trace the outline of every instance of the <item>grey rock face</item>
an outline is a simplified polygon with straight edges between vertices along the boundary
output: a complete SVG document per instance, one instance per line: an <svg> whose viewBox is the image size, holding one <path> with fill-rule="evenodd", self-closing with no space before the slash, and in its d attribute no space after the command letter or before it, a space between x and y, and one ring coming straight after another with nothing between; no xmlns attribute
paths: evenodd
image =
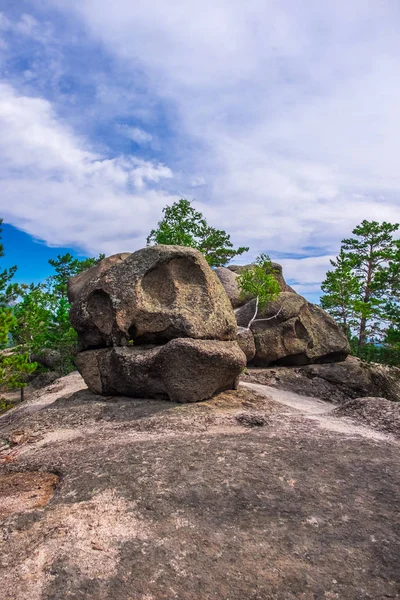
<svg viewBox="0 0 400 600"><path fill-rule="evenodd" d="M300 295L287 292L282 292L276 301L270 303L266 309L251 325L255 341L256 349L254 364L262 366L267 366L271 364L290 365L302 365L319 362L332 362L344 360L349 353L349 346L346 336L330 315L318 307L310 303Z"/></svg>
<svg viewBox="0 0 400 600"><path fill-rule="evenodd" d="M32 362L37 362L42 365L50 369L56 369L60 367L61 359L61 354L57 350L47 349L43 349L39 354L33 354L31 358Z"/></svg>
<svg viewBox="0 0 400 600"><path fill-rule="evenodd" d="M237 280L238 275L233 271L225 267L217 267L214 271L219 279L230 301L233 308L239 307L243 302L240 296L240 290L238 285Z"/></svg>
<svg viewBox="0 0 400 600"><path fill-rule="evenodd" d="M122 395L140 398L163 398L178 402L194 402L208 399L218 392L232 388L241 371L245 367L246 359L236 342L222 342L210 340L197 340L182 338L173 340L162 346L119 347L85 351L77 356L77 366L89 388L96 394L111 395Z"/></svg>
<svg viewBox="0 0 400 600"><path fill-rule="evenodd" d="M119 253L105 258L95 265L70 279L68 283L68 297L71 304L75 301L86 284L93 280L97 277L104 273L113 266L125 260L131 253Z"/></svg>
<svg viewBox="0 0 400 600"><path fill-rule="evenodd" d="M234 310L238 328L250 328L254 337L255 353L250 359L251 351L247 351L248 361L257 366L280 365L296 366L322 362L343 361L349 353L349 346L345 335L329 314L317 306L310 303L286 284L282 272L282 267L277 263L272 263L281 291L276 301L270 303L262 313L259 310L254 320L257 303L255 298ZM239 274L252 266L251 265L239 266L234 265L228 268L235 274Z"/></svg>
<svg viewBox="0 0 400 600"><path fill-rule="evenodd" d="M313 363L341 361L345 359L349 353L349 345L345 335L330 315L301 296L290 292L281 292L277 300L269 304L262 313L258 313L256 319L251 323L250 328L253 335L256 349L255 356L252 362L258 366L279 365L304 365ZM235 311L235 316L239 327L248 327L254 315L257 301L253 300Z"/></svg>
<svg viewBox="0 0 400 600"><path fill-rule="evenodd" d="M257 306L257 300L253 299L248 302L243 306L239 308L234 311L236 320L238 327L242 327L247 328L250 324L255 315L256 310Z"/></svg>
<svg viewBox="0 0 400 600"><path fill-rule="evenodd" d="M76 358L76 364L89 388L97 394L115 394L147 398L167 398L180 402L192 402L210 398L214 393L234 387L236 379L247 362L236 341L236 322L230 302L218 278L198 251L190 248L162 245L145 248L130 255L116 255L102 261L94 267L72 279L69 285L69 296L72 301L71 321L77 332L81 351Z"/></svg>
<svg viewBox="0 0 400 600"><path fill-rule="evenodd" d="M318 379L322 379L343 391L346 396L350 398L371 396L382 397L395 402L400 402L400 368L374 363L366 363L355 357L348 357L346 361L335 364L320 364L310 365L303 370L306 376L312 380Z"/></svg>
<svg viewBox="0 0 400 600"><path fill-rule="evenodd" d="M239 346L246 356L248 362L254 358L256 351L253 334L251 330L242 327L238 327L237 339Z"/></svg>
<svg viewBox="0 0 400 600"><path fill-rule="evenodd" d="M316 397L337 404L343 404L349 400L364 397L381 397L393 402L400 403L400 368L364 362L354 356L348 356L346 360L339 362L310 364L298 367L290 366L275 366L259 369L250 368L243 377L245 381L264 384L303 395Z"/></svg>
<svg viewBox="0 0 400 600"><path fill-rule="evenodd" d="M132 340L137 344L160 343L179 337L202 339L234 340L236 336L236 324L229 300L220 282L208 265L201 253L191 248L159 245L142 249L103 270L99 263L92 275L78 291L76 296L77 285L74 277L69 286L74 299L71 311L71 321L77 332L81 350L126 345Z"/></svg>

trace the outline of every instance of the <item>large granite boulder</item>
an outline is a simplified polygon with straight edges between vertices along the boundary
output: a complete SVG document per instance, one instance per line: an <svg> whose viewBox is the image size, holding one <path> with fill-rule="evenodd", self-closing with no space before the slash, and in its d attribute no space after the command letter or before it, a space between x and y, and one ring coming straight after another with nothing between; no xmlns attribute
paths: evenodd
<svg viewBox="0 0 400 600"><path fill-rule="evenodd" d="M209 266L201 253L194 249L175 246L158 245L145 248L127 256L111 264L109 258L105 269L101 263L84 274L79 275L69 283L70 297L73 302L71 310L71 321L78 334L80 350L125 345L132 341L136 344L162 343L178 337L187 337L195 339L211 339L224 341L236 339L236 323L229 300L218 278Z"/></svg>
<svg viewBox="0 0 400 600"><path fill-rule="evenodd" d="M80 351L76 358L76 364L89 388L96 393L108 395L115 394L146 398L164 398L179 402L193 402L207 399L217 392L234 388L238 376L245 366L246 358L236 340L236 322L230 302L217 276L211 269L200 252L190 248L160 245L145 248L132 254L115 255L104 260L94 267L72 279L69 285L69 296L72 303L70 320L78 333Z"/></svg>
<svg viewBox="0 0 400 600"><path fill-rule="evenodd" d="M80 293L87 283L104 273L113 266L125 260L131 253L119 253L105 258L95 265L71 278L68 283L68 297L70 302L72 303L76 300Z"/></svg>
<svg viewBox="0 0 400 600"><path fill-rule="evenodd" d="M348 400L363 397L382 397L393 402L400 402L400 368L374 363L368 363L350 355L343 362L311 364L297 367L291 366L273 366L261 369L251 369L243 376L246 381L263 384L298 393L304 396L311 396L339 404L345 404Z"/></svg>
<svg viewBox="0 0 400 600"><path fill-rule="evenodd" d="M246 356L248 362L253 360L256 353L256 349L253 334L251 330L243 327L238 327L237 337L237 341L239 346Z"/></svg>
<svg viewBox="0 0 400 600"><path fill-rule="evenodd" d="M346 336L332 318L324 311L296 293L286 282L283 276L281 264L272 263L276 278L279 284L280 292L277 300L269 304L263 312L257 310L257 300L253 298L244 302L236 301L240 297L237 276L252 267L252 265L232 265L218 274L235 310L235 315L238 328L238 341L251 363L257 366L279 365L304 365L314 363L340 361L345 359L350 350ZM249 335L242 332L247 329L254 336L255 352L253 352L249 343ZM225 274L227 270L232 272L237 277L229 279Z"/></svg>
<svg viewBox="0 0 400 600"><path fill-rule="evenodd" d="M163 398L178 402L193 402L205 400L217 393L234 387L238 376L246 364L246 358L236 342L225 342L210 340L198 340L182 338L172 340L162 346L126 346L85 351L78 354L76 364L90 390L97 394L110 395L122 395L141 398Z"/></svg>
<svg viewBox="0 0 400 600"><path fill-rule="evenodd" d="M281 365L302 365L321 362L331 362L344 360L349 353L349 346L346 336L330 315L317 306L310 303L300 295L289 292L282 292L276 301L269 304L262 314L258 314L251 326L255 341L256 353L253 362L256 366Z"/></svg>
<svg viewBox="0 0 400 600"><path fill-rule="evenodd" d="M237 308L245 302L241 298L240 290L237 282L238 274L228 268L224 267L217 267L214 271L219 279L230 301L233 308Z"/></svg>
<svg viewBox="0 0 400 600"><path fill-rule="evenodd" d="M234 312L237 324L239 328L249 328L252 321L255 317L255 314L257 310L257 299L252 299L241 307L237 308Z"/></svg>
<svg viewBox="0 0 400 600"><path fill-rule="evenodd" d="M364 397L369 396L382 397L395 402L400 402L400 368L376 363L366 363L355 357L348 357L346 361L335 364L315 364L307 366L303 370L304 375L310 379L315 384L322 380L329 383L335 388L340 390L349 398Z"/></svg>

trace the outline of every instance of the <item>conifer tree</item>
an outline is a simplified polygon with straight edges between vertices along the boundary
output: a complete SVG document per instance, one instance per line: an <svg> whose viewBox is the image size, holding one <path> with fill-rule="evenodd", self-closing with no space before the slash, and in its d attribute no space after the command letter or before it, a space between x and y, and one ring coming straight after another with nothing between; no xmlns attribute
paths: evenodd
<svg viewBox="0 0 400 600"><path fill-rule="evenodd" d="M203 253L208 263L212 266L224 266L234 257L248 251L249 247L241 247L234 249L229 234L208 225L204 216L193 208L188 200L182 199L163 209L164 216L159 222L156 229L152 230L147 238L147 245L157 244L176 245L191 247L196 249Z"/></svg>
<svg viewBox="0 0 400 600"><path fill-rule="evenodd" d="M360 283L358 278L353 272L353 261L350 259L342 248L338 256L335 260L330 260L333 270L327 272L325 281L321 284L321 290L326 293L321 297L321 305L326 311L330 313L341 326L348 337L350 338L352 328L356 327L358 314L356 308L356 304L360 291Z"/></svg>
<svg viewBox="0 0 400 600"><path fill-rule="evenodd" d="M385 342L389 331L396 331L399 325L400 305L399 290L400 244L394 237L399 228L399 224L383 223L365 220L352 231L354 237L343 239L339 256L332 263L334 270L328 272L321 289L325 292L321 299L321 305L337 319L347 331L356 334L356 352L360 356L364 347L375 342Z"/></svg>

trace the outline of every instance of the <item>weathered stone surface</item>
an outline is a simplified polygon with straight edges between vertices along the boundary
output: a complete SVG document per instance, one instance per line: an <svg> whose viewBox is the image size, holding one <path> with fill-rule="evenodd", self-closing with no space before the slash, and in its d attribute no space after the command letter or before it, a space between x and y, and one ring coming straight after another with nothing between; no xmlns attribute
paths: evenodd
<svg viewBox="0 0 400 600"><path fill-rule="evenodd" d="M167 393L156 367L156 359L162 347L148 346L131 347L128 346L85 351L78 354L76 364L83 378L91 391L98 394L109 395L122 395L143 398L167 398Z"/></svg>
<svg viewBox="0 0 400 600"><path fill-rule="evenodd" d="M177 339L171 341L161 349L157 366L161 372L161 376L166 388L170 399L177 402L192 402L204 400L210 398L216 393L229 389L236 388L237 378L246 365L246 357L236 342L222 342L209 340Z"/></svg>
<svg viewBox="0 0 400 600"><path fill-rule="evenodd" d="M83 289L89 282L105 272L113 266L125 260L131 253L119 253L105 258L95 265L94 266L71 278L68 283L68 297L70 302L73 303L77 298Z"/></svg>
<svg viewBox="0 0 400 600"><path fill-rule="evenodd" d="M94 396L85 386L76 372L58 382L58 392L45 392L0 418L0 438L8 439L22 429L32 436L30 442L0 451L0 478L19 471L29 484L33 474L59 473L62 480L52 501L43 509L34 509L44 491L41 480L36 487L24 485L1 490L0 507L26 511L0 518L0 600L228 600L386 600L399 598L399 533L400 472L399 443L367 427L355 428L347 418L311 414L280 403L246 388L224 392L205 404L177 405L160 401Z"/></svg>
<svg viewBox="0 0 400 600"><path fill-rule="evenodd" d="M374 363L366 363L355 357L349 356L345 361L333 363L315 364L306 365L299 368L287 367L273 367L262 369L251 369L243 376L246 381L274 386L286 390L296 392L305 396L314 396L335 403L341 404L359 397L382 397L388 400L400 402L400 369L396 367L391 367Z"/></svg>
<svg viewBox="0 0 400 600"><path fill-rule="evenodd" d="M274 270L275 277L279 284L281 292L287 292L296 293L294 289L286 283L285 278L284 280L282 265L275 262L271 262L271 265ZM245 265L230 265L227 269L233 272L238 275L244 271L249 269L254 265L250 264Z"/></svg>
<svg viewBox="0 0 400 600"><path fill-rule="evenodd" d="M87 281L76 296L71 309L71 321L78 334L80 349L87 349L127 345L131 339L137 344L161 343L175 338L184 337L203 339L234 340L236 336L236 324L229 300L220 282L200 252L191 248L157 245L140 250L102 271L99 263L100 273Z"/></svg>
<svg viewBox="0 0 400 600"><path fill-rule="evenodd" d="M162 346L132 346L98 349L78 353L76 364L90 390L95 393L106 395L122 395L141 398L163 398L178 402L194 402L211 398L215 393L235 387L237 378L246 364L246 358L236 342L223 342L211 340L197 340L182 338L173 340Z"/></svg>
<svg viewBox="0 0 400 600"><path fill-rule="evenodd" d="M45 371L33 377L29 381L29 386L33 389L39 389L47 386L51 384L55 381L60 377L61 377L61 373L57 371Z"/></svg>
<svg viewBox="0 0 400 600"><path fill-rule="evenodd" d="M378 397L363 397L350 400L335 409L335 414L352 418L362 422L379 430L399 436L400 434L400 402L392 402L384 398Z"/></svg>
<svg viewBox="0 0 400 600"><path fill-rule="evenodd" d="M253 335L251 330L243 327L238 327L237 339L239 346L246 356L248 362L254 358L256 351L254 339Z"/></svg>
<svg viewBox="0 0 400 600"><path fill-rule="evenodd" d="M392 401L400 401L400 368L374 363L366 363L355 357L348 357L346 361L333 364L308 365L304 371L307 377L312 379L317 378L325 380L334 386L342 390L350 398L373 396L376 397L382 397Z"/></svg>
<svg viewBox="0 0 400 600"><path fill-rule="evenodd" d="M346 336L335 322L332 317L320 308L310 303L300 295L282 291L276 301L269 304L262 314L257 315L257 319L252 323L251 327L255 339L256 353L253 363L260 366L266 366L270 364L293 365L302 365L317 362L330 362L344 360L350 351Z"/></svg>
<svg viewBox="0 0 400 600"><path fill-rule="evenodd" d="M43 349L40 353L36 353L32 354L31 358L32 362L37 362L47 368L52 369L56 369L60 367L61 359L61 355L58 351L53 349L47 348L48 349Z"/></svg>
<svg viewBox="0 0 400 600"><path fill-rule="evenodd" d="M243 304L243 300L241 300L240 294L240 290L238 285L237 280L238 275L231 270L225 267L217 267L214 271L219 279L227 294L233 308L236 308Z"/></svg>
<svg viewBox="0 0 400 600"><path fill-rule="evenodd" d="M32 472L13 472L4 474L0 473L0 521L7 517L19 513L23 513L36 508L42 508L50 501L59 482L59 478L55 473Z"/></svg>
<svg viewBox="0 0 400 600"><path fill-rule="evenodd" d="M234 311L235 316L238 327L242 327L247 328L255 315L257 304L257 300L253 299L248 302L243 306L239 308Z"/></svg>

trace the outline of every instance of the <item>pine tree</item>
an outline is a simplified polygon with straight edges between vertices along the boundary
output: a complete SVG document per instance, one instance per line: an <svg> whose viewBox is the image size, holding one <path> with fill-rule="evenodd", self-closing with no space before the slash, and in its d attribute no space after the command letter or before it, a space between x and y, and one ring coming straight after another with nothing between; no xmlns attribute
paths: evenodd
<svg viewBox="0 0 400 600"><path fill-rule="evenodd" d="M93 266L105 257L105 255L101 254L96 258L93 257L84 259L78 259L73 257L70 253L65 253L67 254L57 256L57 259L51 259L47 262L55 269L55 274L48 279L48 283L60 297L67 298L67 285L70 278L83 271Z"/></svg>
<svg viewBox="0 0 400 600"><path fill-rule="evenodd" d="M356 305L361 316L358 331L358 352L365 344L369 336L373 337L379 335L381 322L385 317L385 297L387 293L387 286L382 284L385 280L385 274L388 270L390 261L394 260L396 252L396 242L393 238L393 233L398 230L399 224L371 222L365 220L351 232L357 237L342 240L343 248L347 255L354 265L354 271L360 283L360 299Z"/></svg>
<svg viewBox="0 0 400 600"><path fill-rule="evenodd" d="M0 378L2 385L6 385L9 390L20 389L20 400L24 401L24 389L27 384L26 380L28 376L34 372L38 366L37 363L30 361L28 353L20 353L16 352L4 358L0 367Z"/></svg>
<svg viewBox="0 0 400 600"><path fill-rule="evenodd" d="M195 248L203 253L208 263L212 266L224 266L234 257L248 251L249 247L241 247L234 249L229 235L225 231L216 229L208 225L203 215L192 207L190 202L185 199L181 199L170 206L166 206L163 210L164 216L155 229L151 231L147 239L147 245L156 244L177 245Z"/></svg>
<svg viewBox="0 0 400 600"><path fill-rule="evenodd" d="M325 293L321 299L321 305L341 323L347 332L351 331L356 337L356 354L361 355L366 344L373 346L375 341L386 342L388 330L395 331L399 323L399 288L400 242L392 236L399 228L399 224L371 222L365 220L352 231L354 237L343 240L340 254L335 261L330 261L335 270L329 272L321 287Z"/></svg>
<svg viewBox="0 0 400 600"><path fill-rule="evenodd" d="M355 307L360 291L360 285L358 277L353 272L353 262L348 256L342 248L336 260L330 260L333 270L327 272L326 278L320 287L325 294L321 298L321 305L326 311L330 313L341 326L348 337L350 337L352 328L356 326L358 314Z"/></svg>
<svg viewBox="0 0 400 600"><path fill-rule="evenodd" d="M11 305L17 298L21 291L21 287L17 284L12 282L12 280L18 267L14 266L9 269L5 269L0 272L0 346L7 346L9 339L9 332L14 325L15 321ZM4 247L1 242L2 224L4 219L0 219L0 258L4 257Z"/></svg>
<svg viewBox="0 0 400 600"><path fill-rule="evenodd" d="M13 282L12 281L18 267L14 266L9 269L4 269L0 274L0 345L4 347L8 345L10 333L16 325L17 321L14 310L12 305L21 293L23 293L23 287ZM21 399L23 399L23 391L26 384L26 378L29 374L34 372L37 366L36 363L30 363L28 353L21 353L21 349L17 348L14 352L8 355L2 354L0 361L0 386L9 389L21 389ZM4 246L0 241L0 257L4 257ZM2 230L1 226L4 220L0 219L0 240Z"/></svg>

